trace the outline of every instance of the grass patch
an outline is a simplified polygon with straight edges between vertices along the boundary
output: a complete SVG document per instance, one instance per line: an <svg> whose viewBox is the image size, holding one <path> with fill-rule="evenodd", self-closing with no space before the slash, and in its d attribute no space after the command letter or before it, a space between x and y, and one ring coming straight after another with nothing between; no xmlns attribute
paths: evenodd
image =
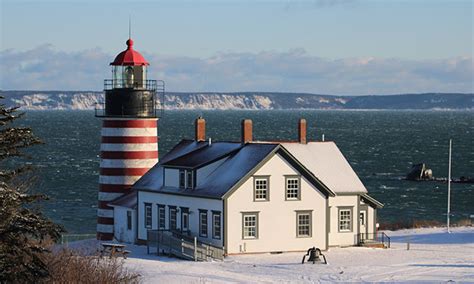
<svg viewBox="0 0 474 284"><path fill-rule="evenodd" d="M392 231L404 229L419 228L441 227L445 227L447 224L436 220L403 220L405 221L385 222L380 223L379 230L388 230ZM466 226L472 226L472 220L467 218L451 222L451 226L455 227Z"/></svg>

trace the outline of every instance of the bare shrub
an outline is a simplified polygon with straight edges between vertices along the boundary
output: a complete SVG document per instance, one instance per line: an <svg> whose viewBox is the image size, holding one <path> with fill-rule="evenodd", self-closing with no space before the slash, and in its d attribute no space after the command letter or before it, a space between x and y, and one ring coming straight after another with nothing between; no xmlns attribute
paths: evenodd
<svg viewBox="0 0 474 284"><path fill-rule="evenodd" d="M446 225L445 223L435 220L403 220L405 221L386 222L380 223L379 230L389 230L393 231L397 230L415 228L420 228L441 227L445 227ZM466 226L472 226L472 221L469 219L460 219L462 220L455 221L451 223L451 227Z"/></svg>
<svg viewBox="0 0 474 284"><path fill-rule="evenodd" d="M101 258L97 256L87 255L71 249L62 248L44 256L44 261L46 264L49 272L49 276L43 283L101 283L105 284L112 283L139 283L139 275L131 272L124 268L122 259L105 257Z"/></svg>
<svg viewBox="0 0 474 284"><path fill-rule="evenodd" d="M379 229L382 230L389 230L393 231L398 230L410 228L413 228L413 222L411 221L403 220L405 221L386 222L380 223L380 225Z"/></svg>
<svg viewBox="0 0 474 284"><path fill-rule="evenodd" d="M434 220L414 220L412 226L414 228L425 228L436 227L440 227L444 226L444 224L438 221Z"/></svg>
<svg viewBox="0 0 474 284"><path fill-rule="evenodd" d="M455 222L454 225L457 226L472 226L472 220L467 218L466 219L462 219Z"/></svg>

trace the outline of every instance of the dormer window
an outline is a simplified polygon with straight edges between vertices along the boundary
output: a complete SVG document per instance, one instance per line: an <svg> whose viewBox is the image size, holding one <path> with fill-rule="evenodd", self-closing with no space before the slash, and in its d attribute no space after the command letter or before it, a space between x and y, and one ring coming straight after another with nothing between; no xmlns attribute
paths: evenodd
<svg viewBox="0 0 474 284"><path fill-rule="evenodd" d="M186 174L185 170L179 170L179 187L181 188L185 188L186 184Z"/></svg>
<svg viewBox="0 0 474 284"><path fill-rule="evenodd" d="M180 169L179 172L179 187L183 189L193 189L194 187L194 171L192 170L188 170Z"/></svg>
<svg viewBox="0 0 474 284"><path fill-rule="evenodd" d="M186 173L187 178L186 179L186 188L188 189L192 189L194 184L194 175L192 170L187 170Z"/></svg>

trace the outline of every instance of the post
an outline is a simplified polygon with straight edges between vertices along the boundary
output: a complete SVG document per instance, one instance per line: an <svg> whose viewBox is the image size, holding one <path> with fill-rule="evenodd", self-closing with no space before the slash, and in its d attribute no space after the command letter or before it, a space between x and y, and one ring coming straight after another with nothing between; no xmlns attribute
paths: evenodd
<svg viewBox="0 0 474 284"><path fill-rule="evenodd" d="M451 182L451 161L452 143L452 139L450 139L449 142L449 153L448 172L448 189L447 208L447 232L450 233L450 200Z"/></svg>
<svg viewBox="0 0 474 284"><path fill-rule="evenodd" d="M197 261L197 237L194 237L194 261Z"/></svg>

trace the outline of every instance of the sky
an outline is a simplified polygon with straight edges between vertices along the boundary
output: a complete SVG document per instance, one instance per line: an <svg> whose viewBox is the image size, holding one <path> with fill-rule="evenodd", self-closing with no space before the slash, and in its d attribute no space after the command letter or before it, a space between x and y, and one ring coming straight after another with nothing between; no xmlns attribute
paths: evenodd
<svg viewBox="0 0 474 284"><path fill-rule="evenodd" d="M103 80L111 76L109 64L118 53L126 48L125 43L129 33L129 17L132 23L132 34L135 49L141 52L150 63L149 78L166 80L167 91L226 92L251 91L288 92L300 92L341 95L381 95L402 93L451 92L474 93L473 1L446 0L376 1L349 0L279 1L81 1L74 0L44 1L0 0L1 17L0 68L0 90L101 90Z"/></svg>

